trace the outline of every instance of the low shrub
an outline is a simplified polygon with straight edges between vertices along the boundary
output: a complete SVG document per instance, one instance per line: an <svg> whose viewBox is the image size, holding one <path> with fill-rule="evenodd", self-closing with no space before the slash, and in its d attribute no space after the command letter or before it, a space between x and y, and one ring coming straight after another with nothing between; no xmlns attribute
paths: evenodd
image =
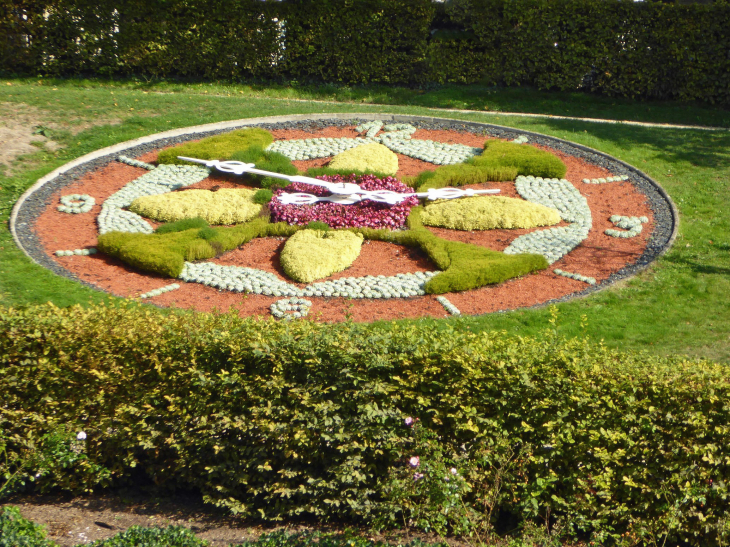
<svg viewBox="0 0 730 547"><path fill-rule="evenodd" d="M46 304L22 309L0 307L0 391L3 395L3 429L14 441L7 447L12 456L25 439L37 438L59 423L86 430L88 457L111 470L118 485L142 472L161 486L198 489L207 501L246 515L270 519L306 516L372 521L385 510L407 520L410 507L420 508L422 518L439 519L424 490L395 495L392 484L418 456L419 469L456 469L472 488L461 497L466 507L486 514L485 502L494 511L524 521L561 518L573 533L603 544L619 541L623 533L646 539L668 536L668 543L715 545L730 514L726 477L730 448L730 380L725 365L612 350L585 340L562 340L550 330L540 337L516 337L498 332L471 333L456 320L438 326L416 322L388 326L264 321L240 318L235 314L162 313L140 305L57 308ZM432 437L415 438L406 418L415 418Z"/></svg>
<svg viewBox="0 0 730 547"><path fill-rule="evenodd" d="M426 225L462 230L519 229L524 229L557 224L562 220L557 210L549 207L519 199L497 196L480 196L463 198L458 200L440 200L426 205L421 215L422 222Z"/></svg>
<svg viewBox="0 0 730 547"><path fill-rule="evenodd" d="M193 532L186 528L180 526L156 527L147 528L134 525L108 539L91 542L88 547L203 547L210 546L209 542L197 538Z"/></svg>
<svg viewBox="0 0 730 547"><path fill-rule="evenodd" d="M173 164L190 165L186 161L177 159L179 155L199 159L211 160L215 159L222 160L233 159L233 155L250 147L264 148L273 142L273 136L267 131L257 128L245 128L183 144L160 151L157 160L158 164Z"/></svg>
<svg viewBox="0 0 730 547"><path fill-rule="evenodd" d="M328 166L321 167L313 167L308 169L305 173L306 176L316 178L327 176L333 177L337 176L345 178L350 176L361 177L369 174L377 178L382 179L388 176L390 176L385 173L374 171L366 172L353 169L334 169Z"/></svg>
<svg viewBox="0 0 730 547"><path fill-rule="evenodd" d="M411 185L417 188L420 193L430 189L436 189L446 187L453 187L490 182L512 181L517 177L518 168L510 166L479 166L466 163L442 166L433 171L425 171L419 174Z"/></svg>
<svg viewBox="0 0 730 547"><path fill-rule="evenodd" d="M528 145L496 140L486 140L482 155L473 157L467 160L467 164L483 168L496 169L510 167L517 169L517 175L521 175L548 178L564 178L567 168L565 164L553 154Z"/></svg>
<svg viewBox="0 0 730 547"><path fill-rule="evenodd" d="M188 218L173 222L166 223L159 226L154 232L160 234L183 231L195 228L203 228L208 226L208 223L203 219L199 217Z"/></svg>
<svg viewBox="0 0 730 547"><path fill-rule="evenodd" d="M271 151L267 151L260 147L256 146L233 154L230 159L250 163L254 163L257 169L288 175L297 175L299 172L288 157L280 153ZM251 174L247 174L246 178L258 184L267 190L277 186L284 187L288 185L290 181L273 177Z"/></svg>
<svg viewBox="0 0 730 547"><path fill-rule="evenodd" d="M262 206L252 201L257 191L253 190L234 188L225 188L215 191L200 189L193 189L156 195L149 195L136 198L129 207L130 210L144 217L164 222L173 222L186 219L200 218L209 224L216 225L229 225L247 222L257 216L261 212Z"/></svg>
<svg viewBox="0 0 730 547"><path fill-rule="evenodd" d="M273 197L273 190L266 188L256 191L253 197L253 202L262 205L266 205L270 202Z"/></svg>
<svg viewBox="0 0 730 547"><path fill-rule="evenodd" d="M369 173L384 173L389 176L394 176L398 170L398 159L395 153L382 144L376 143L369 143L349 149L334 156L327 166L337 171L351 173L355 171Z"/></svg>
<svg viewBox="0 0 730 547"><path fill-rule="evenodd" d="M19 510L15 507L10 506L6 506L0 509L0 547L57 547L55 543L46 538L46 534L45 527L34 523L22 517Z"/></svg>
<svg viewBox="0 0 730 547"><path fill-rule="evenodd" d="M347 231L323 231L308 229L304 229L291 236L282 249L280 257L280 263L285 273L292 279L299 282L307 283L330 276L334 273L347 269L359 256L364 236Z"/></svg>
<svg viewBox="0 0 730 547"><path fill-rule="evenodd" d="M331 229L331 227L327 224L323 222L317 221L312 221L305 225L304 228L306 229L323 231L327 231Z"/></svg>

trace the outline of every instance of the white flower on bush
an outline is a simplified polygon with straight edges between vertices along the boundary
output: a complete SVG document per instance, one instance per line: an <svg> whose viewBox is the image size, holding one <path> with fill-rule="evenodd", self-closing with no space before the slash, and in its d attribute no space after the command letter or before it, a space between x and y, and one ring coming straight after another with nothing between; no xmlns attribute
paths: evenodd
<svg viewBox="0 0 730 547"><path fill-rule="evenodd" d="M409 464L414 468L419 466L420 462L420 460L418 456L414 456L409 459Z"/></svg>
<svg viewBox="0 0 730 547"><path fill-rule="evenodd" d="M85 440L87 437L87 435L83 430L76 435L77 440Z"/></svg>

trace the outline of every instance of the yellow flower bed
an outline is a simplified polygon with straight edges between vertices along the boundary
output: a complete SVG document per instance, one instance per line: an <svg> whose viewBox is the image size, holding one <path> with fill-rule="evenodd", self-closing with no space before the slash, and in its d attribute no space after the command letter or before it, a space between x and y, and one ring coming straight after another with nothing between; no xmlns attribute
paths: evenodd
<svg viewBox="0 0 730 547"><path fill-rule="evenodd" d="M292 279L296 281L306 283L327 277L334 273L342 271L349 267L355 260L359 256L363 239L363 235L345 231L324 231L305 229L296 233L289 238L281 252L280 261L285 273Z"/></svg>
<svg viewBox="0 0 730 547"><path fill-rule="evenodd" d="M421 216L424 225L462 230L477 230L531 228L556 224L561 221L558 210L519 199L497 196L481 196L452 200L444 200L435 202L426 206Z"/></svg>
<svg viewBox="0 0 730 547"><path fill-rule="evenodd" d="M260 212L262 206L253 202L253 197L256 191L245 189L221 189L215 192L199 189L193 189L180 192L174 192L160 195L144 196L135 199L129 208L134 212L148 218L163 222L170 222L190 218L200 217L212 225L228 225L246 222L257 216Z"/></svg>
<svg viewBox="0 0 730 547"><path fill-rule="evenodd" d="M370 173L374 172L394 176L398 169L398 159L396 154L382 144L374 143L359 146L345 151L333 157L328 166L333 169L342 170L351 169L354 171Z"/></svg>

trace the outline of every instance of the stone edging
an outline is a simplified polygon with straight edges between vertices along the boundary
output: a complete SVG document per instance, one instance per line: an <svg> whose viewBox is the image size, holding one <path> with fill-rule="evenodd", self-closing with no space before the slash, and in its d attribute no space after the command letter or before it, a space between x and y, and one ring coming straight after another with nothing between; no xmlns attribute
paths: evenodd
<svg viewBox="0 0 730 547"><path fill-rule="evenodd" d="M191 140L208 134L250 126L291 122L300 122L326 120L379 120L399 123L454 124L475 132L489 130L530 136L532 142L539 141L565 146L619 165L648 183L658 193L669 208L672 224L669 236L658 251L654 252L648 261L629 265L600 284L556 301L584 296L610 285L618 279L628 277L645 269L659 256L665 253L675 242L679 225L679 216L676 206L663 188L649 176L633 166L602 152L583 145L539 133L486 123L435 117L374 113L331 113L327 114L304 114L242 119L181 128L151 135L113 145L82 156L56 169L40 179L21 196L12 209L9 224L16 245L34 262L44 267L49 266L38 261L24 244L20 232L31 229L25 222L19 222L21 210L31 196L59 177L75 169L108 158L110 162L113 157L128 150L152 145L169 139ZM93 288L97 288L71 275L71 278ZM537 307L555 302L551 301Z"/></svg>

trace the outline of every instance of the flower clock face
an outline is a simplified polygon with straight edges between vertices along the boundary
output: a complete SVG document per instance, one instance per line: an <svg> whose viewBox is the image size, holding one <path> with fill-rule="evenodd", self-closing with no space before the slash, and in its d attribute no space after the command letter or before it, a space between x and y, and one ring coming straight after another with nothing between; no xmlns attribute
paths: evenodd
<svg viewBox="0 0 730 547"><path fill-rule="evenodd" d="M35 224L36 233L61 266L79 278L112 293L165 305L224 310L234 306L243 315L267 315L283 321L307 317L328 321L473 314L529 306L579 292L603 282L644 255L655 223L652 198L631 180L632 174L617 162L600 164L520 135L495 135L374 121L358 125L320 126L308 133L297 127L246 128L131 158L124 156L55 193L55 207L47 207Z"/></svg>

